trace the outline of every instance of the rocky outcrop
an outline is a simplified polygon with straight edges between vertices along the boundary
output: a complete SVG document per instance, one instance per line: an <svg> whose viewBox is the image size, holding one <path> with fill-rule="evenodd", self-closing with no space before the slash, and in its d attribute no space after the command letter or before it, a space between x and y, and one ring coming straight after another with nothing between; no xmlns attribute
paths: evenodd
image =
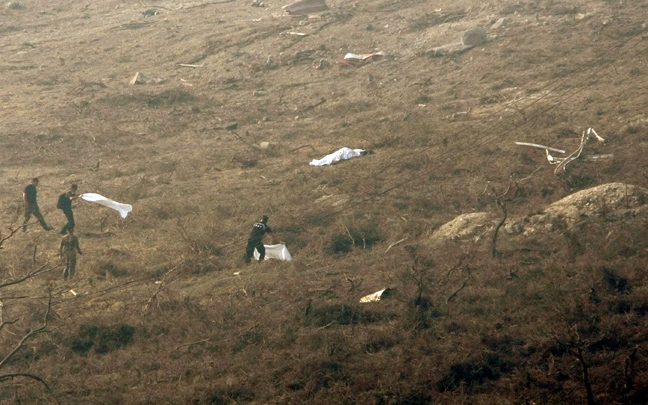
<svg viewBox="0 0 648 405"><path fill-rule="evenodd" d="M548 233L560 228L571 229L583 221L604 219L609 222L631 219L640 214L648 214L648 189L622 183L610 183L577 192L547 206L542 212L522 218L510 217L500 231L512 236ZM492 233L498 221L498 214L483 212L460 215L442 226L432 234L432 242L442 242L447 240L476 241L482 237Z"/></svg>

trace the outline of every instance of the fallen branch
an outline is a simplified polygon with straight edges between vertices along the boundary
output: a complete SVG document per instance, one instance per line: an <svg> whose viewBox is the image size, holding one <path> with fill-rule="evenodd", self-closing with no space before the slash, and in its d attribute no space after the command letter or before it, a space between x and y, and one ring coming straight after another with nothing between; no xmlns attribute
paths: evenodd
<svg viewBox="0 0 648 405"><path fill-rule="evenodd" d="M61 404L57 397L53 393L53 391L47 383L40 377L36 375L28 373L10 373L8 374L0 375L0 382L7 381L5 380L13 379L16 377L25 377L33 379L43 384L46 389L52 396L55 400L57 404Z"/></svg>
<svg viewBox="0 0 648 405"><path fill-rule="evenodd" d="M290 152L293 152L301 149L306 147L310 147L315 151L316 151L312 144L304 144L290 150Z"/></svg>
<svg viewBox="0 0 648 405"><path fill-rule="evenodd" d="M408 239L407 237L400 240L389 245L385 252L386 253L394 246L395 246L407 240Z"/></svg>
<svg viewBox="0 0 648 405"><path fill-rule="evenodd" d="M179 346L175 348L175 350L179 350L180 348L187 347L203 343L207 343L207 342L211 341L211 338L205 338L207 339L202 339L197 341L184 344Z"/></svg>
<svg viewBox="0 0 648 405"><path fill-rule="evenodd" d="M233 2L236 0L222 0L220 1L210 2L192 6L182 8L185 9L190 9L194 8L203 7L211 5L223 4Z"/></svg>
<svg viewBox="0 0 648 405"><path fill-rule="evenodd" d="M533 143L521 142L515 142L516 145L527 146L535 147L538 148L548 150L559 153L566 153L566 151L564 150L559 149L542 145Z"/></svg>

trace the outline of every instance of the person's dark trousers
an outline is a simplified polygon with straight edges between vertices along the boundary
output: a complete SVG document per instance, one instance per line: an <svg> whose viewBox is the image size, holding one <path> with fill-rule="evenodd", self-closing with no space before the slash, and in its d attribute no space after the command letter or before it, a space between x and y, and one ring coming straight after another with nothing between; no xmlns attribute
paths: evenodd
<svg viewBox="0 0 648 405"><path fill-rule="evenodd" d="M252 258L254 254L254 249L258 250L260 255L259 260L260 261L264 260L265 254L265 248L262 242L254 241L248 241L248 244L246 248L245 261L245 263L250 263Z"/></svg>
<svg viewBox="0 0 648 405"><path fill-rule="evenodd" d="M48 226L40 212L38 205L27 205L25 208L25 219L23 225L23 231L27 231L27 225L32 215L36 217L42 227L46 230L52 229Z"/></svg>
<svg viewBox="0 0 648 405"><path fill-rule="evenodd" d="M66 217L68 222L62 228L60 233L63 235L67 234L67 230L75 227L75 223L74 219L73 212L72 210L65 210L63 211Z"/></svg>

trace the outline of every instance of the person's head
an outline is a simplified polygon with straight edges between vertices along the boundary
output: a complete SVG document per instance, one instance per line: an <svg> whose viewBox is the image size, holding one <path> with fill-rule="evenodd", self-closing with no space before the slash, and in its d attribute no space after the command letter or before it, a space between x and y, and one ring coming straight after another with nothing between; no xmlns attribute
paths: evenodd
<svg viewBox="0 0 648 405"><path fill-rule="evenodd" d="M262 221L261 222L265 224L266 222L267 224L268 219L269 219L267 215L266 217L265 214L262 218Z"/></svg>
<svg viewBox="0 0 648 405"><path fill-rule="evenodd" d="M78 188L77 184L72 184L71 187L71 191L73 192L75 192L79 189Z"/></svg>
<svg viewBox="0 0 648 405"><path fill-rule="evenodd" d="M32 178L31 184L34 186L37 186L39 182L39 179L35 177L36 178Z"/></svg>

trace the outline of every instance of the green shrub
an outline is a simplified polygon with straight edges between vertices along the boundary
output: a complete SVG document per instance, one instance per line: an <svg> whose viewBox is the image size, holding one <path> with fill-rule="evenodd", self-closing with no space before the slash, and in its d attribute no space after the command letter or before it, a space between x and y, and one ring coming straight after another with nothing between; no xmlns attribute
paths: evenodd
<svg viewBox="0 0 648 405"><path fill-rule="evenodd" d="M115 327L106 327L94 325L82 324L78 334L72 341L70 345L71 349L76 353L82 356L86 356L93 347L96 353L103 354L122 348L133 342L135 332L135 328L125 324Z"/></svg>

